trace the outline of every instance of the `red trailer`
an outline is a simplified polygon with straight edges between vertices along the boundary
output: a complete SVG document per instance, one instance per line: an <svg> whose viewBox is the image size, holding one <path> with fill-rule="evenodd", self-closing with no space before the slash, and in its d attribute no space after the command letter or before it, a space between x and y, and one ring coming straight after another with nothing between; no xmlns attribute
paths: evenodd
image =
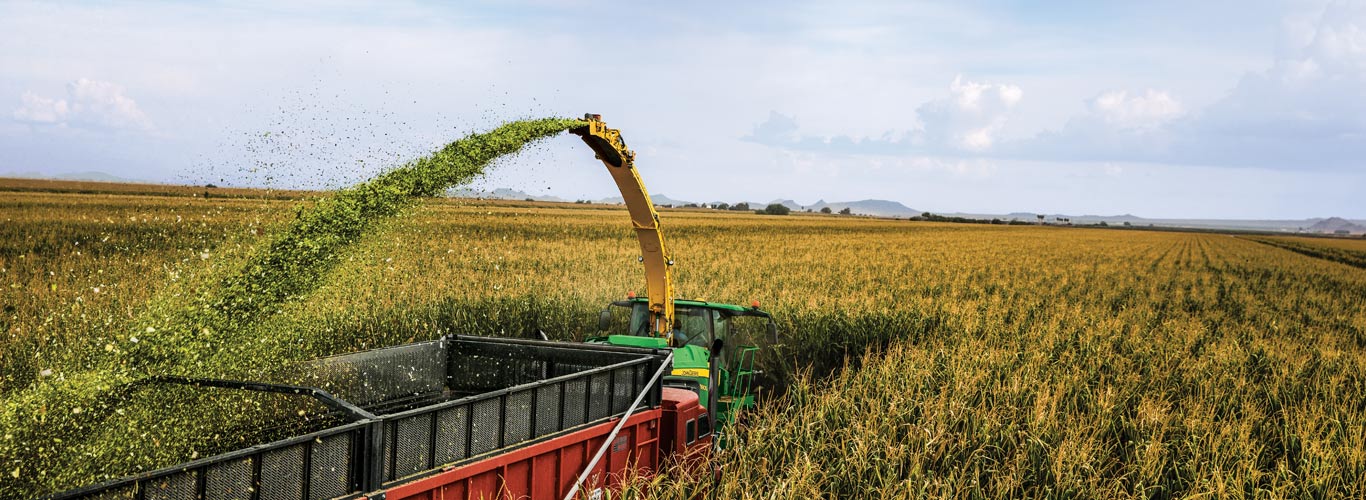
<svg viewBox="0 0 1366 500"><path fill-rule="evenodd" d="M384 500L457 500L486 498L533 499L563 499L617 423L614 419L466 464L448 467L436 473L388 488L385 492ZM686 428L707 419L695 393L681 389L664 388L662 406L627 416L625 425L613 439L608 452L594 467L581 489L591 498L599 498L598 489L613 487L622 474L632 467L648 472L654 470L662 458L688 454L706 453L711 443L711 435L686 434Z"/></svg>
<svg viewBox="0 0 1366 500"><path fill-rule="evenodd" d="M319 402L332 419L313 419L343 423L304 434L50 496L54 499L205 500L421 499L436 500L495 498L562 499L583 479L580 491L596 498L632 467L648 473L667 459L707 453L712 442L708 419L694 392L664 387L662 375L671 369L671 351L596 345L455 336L437 340L322 359L307 365L297 384L284 384L162 377L139 383L153 388L158 383L286 394Z"/></svg>

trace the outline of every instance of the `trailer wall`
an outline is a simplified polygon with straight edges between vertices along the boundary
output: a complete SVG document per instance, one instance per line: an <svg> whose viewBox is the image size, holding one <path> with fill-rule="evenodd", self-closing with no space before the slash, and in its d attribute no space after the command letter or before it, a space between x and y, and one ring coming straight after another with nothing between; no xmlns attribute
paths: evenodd
<svg viewBox="0 0 1366 500"><path fill-rule="evenodd" d="M518 449L494 455L476 462L447 469L430 476L388 489L383 498L387 500L446 500L509 499L558 500L563 498L588 462L602 445L616 423L614 419L578 431L530 444ZM613 487L628 468L655 470L660 456L660 436L663 413L659 408L631 414L582 490L591 493L596 489Z"/></svg>

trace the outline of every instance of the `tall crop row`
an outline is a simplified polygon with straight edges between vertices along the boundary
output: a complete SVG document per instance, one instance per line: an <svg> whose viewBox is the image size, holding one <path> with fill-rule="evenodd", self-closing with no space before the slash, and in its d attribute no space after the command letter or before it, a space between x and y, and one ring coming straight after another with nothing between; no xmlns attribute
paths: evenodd
<svg viewBox="0 0 1366 500"><path fill-rule="evenodd" d="M901 299L891 305L905 320L867 304L864 310L905 331L858 368L821 382L799 376L783 399L752 414L736 445L719 458L727 476L717 485L723 498L806 498L818 496L943 497L1155 497L1212 496L1357 498L1366 494L1366 316L1366 273L1345 265L1305 257L1224 235L1122 234L1033 230L958 235L953 254L921 259L904 269ZM674 470L671 477L638 486L637 494L684 497L711 488L709 479ZM826 318L813 335L837 341L830 325L855 322ZM972 243L984 235L995 249Z"/></svg>
<svg viewBox="0 0 1366 500"><path fill-rule="evenodd" d="M1341 263L1360 268L1366 268L1366 240L1341 238L1279 237L1256 236L1246 238L1252 241L1256 241L1313 257Z"/></svg>

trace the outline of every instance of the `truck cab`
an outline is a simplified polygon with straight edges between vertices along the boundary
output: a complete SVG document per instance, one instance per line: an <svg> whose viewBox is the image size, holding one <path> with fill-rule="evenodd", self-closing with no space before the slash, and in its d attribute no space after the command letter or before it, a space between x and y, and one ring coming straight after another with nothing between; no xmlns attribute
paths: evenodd
<svg viewBox="0 0 1366 500"><path fill-rule="evenodd" d="M753 365L758 346L746 345L740 332L754 330L748 322L763 321L770 336L775 335L776 327L770 314L757 306L749 307L695 300L674 300L674 325L669 336L659 336L649 323L652 317L647 298L632 297L625 300L612 302L601 314L599 328L608 335L590 338L587 342L633 347L672 348L674 353L672 372L665 377L665 386L686 389L698 394L700 403L722 423L732 423L739 410L753 406L754 400L751 393L754 371Z"/></svg>

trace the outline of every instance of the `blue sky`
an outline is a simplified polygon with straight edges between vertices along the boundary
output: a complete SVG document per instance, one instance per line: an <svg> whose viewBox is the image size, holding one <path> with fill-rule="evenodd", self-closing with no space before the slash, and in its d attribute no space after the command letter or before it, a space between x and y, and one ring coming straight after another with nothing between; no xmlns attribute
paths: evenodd
<svg viewBox="0 0 1366 500"><path fill-rule="evenodd" d="M0 173L101 171L129 178L174 182L329 187L351 184L460 136L510 119L595 112L624 131L651 191L698 201L791 198L803 203L881 198L936 212L998 213L1023 211L1205 218L1296 218L1334 215L1366 219L1366 6L1361 1L1053 2L690 2L648 5L636 2L335 3L0 3ZM572 199L611 197L613 185L581 144L563 136L499 164L478 187L507 187Z"/></svg>

